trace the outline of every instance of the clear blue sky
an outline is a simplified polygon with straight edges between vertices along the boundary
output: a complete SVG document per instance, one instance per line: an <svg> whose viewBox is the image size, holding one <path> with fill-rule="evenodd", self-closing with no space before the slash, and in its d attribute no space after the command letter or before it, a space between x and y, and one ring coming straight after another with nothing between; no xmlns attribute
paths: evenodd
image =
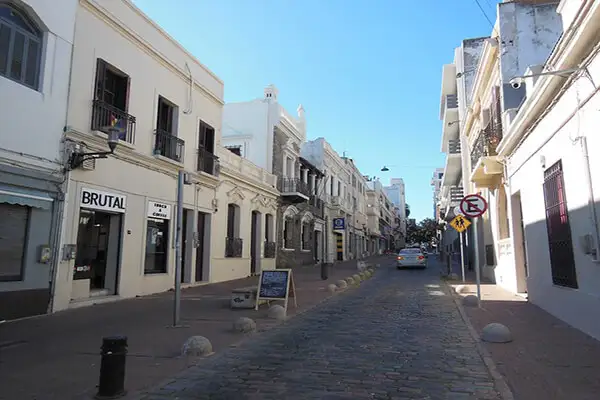
<svg viewBox="0 0 600 400"><path fill-rule="evenodd" d="M380 177L385 185L391 177L401 177L405 180L407 200L412 210L411 216L419 220L433 216L431 177L436 166L443 167L445 158L440 152L441 122L439 118L439 107L442 64L453 62L453 52L462 39L490 35L492 28L474 0L173 0L134 0L137 5L225 82L225 102L250 100L261 96L266 85L274 83L280 91L280 102L292 113L301 102L307 111L308 139L324 136L341 155L343 151L356 162L363 174ZM495 0L478 0L488 17L495 21ZM388 173L379 171L384 164L393 166Z"/></svg>

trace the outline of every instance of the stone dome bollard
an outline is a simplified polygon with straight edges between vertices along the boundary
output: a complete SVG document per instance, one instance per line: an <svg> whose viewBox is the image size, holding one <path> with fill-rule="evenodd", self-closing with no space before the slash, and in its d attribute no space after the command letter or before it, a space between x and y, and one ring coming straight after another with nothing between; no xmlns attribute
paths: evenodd
<svg viewBox="0 0 600 400"><path fill-rule="evenodd" d="M462 302L464 306L474 307L478 306L478 300L477 296L473 295L468 295L464 297L463 296Z"/></svg>
<svg viewBox="0 0 600 400"><path fill-rule="evenodd" d="M346 281L344 280L339 280L336 282L336 286L340 289L344 289L347 288L348 285Z"/></svg>
<svg viewBox="0 0 600 400"><path fill-rule="evenodd" d="M334 284L329 284L327 287L328 292L331 293L335 293L337 289L337 286Z"/></svg>
<svg viewBox="0 0 600 400"><path fill-rule="evenodd" d="M360 283L361 279L360 275L356 274L355 274L351 277L354 279L355 283Z"/></svg>
<svg viewBox="0 0 600 400"><path fill-rule="evenodd" d="M468 286L462 285L458 285L454 287L454 291L459 294L466 293L470 290L469 289Z"/></svg>
<svg viewBox="0 0 600 400"><path fill-rule="evenodd" d="M354 280L353 277L347 277L346 280L347 284L350 285L354 284Z"/></svg>
<svg viewBox="0 0 600 400"><path fill-rule="evenodd" d="M200 336L192 336L186 340L182 348L182 355L187 356L197 356L195 357L205 356L209 355L213 353L213 348L211 343L206 337Z"/></svg>
<svg viewBox="0 0 600 400"><path fill-rule="evenodd" d="M248 333L256 331L256 324L254 320L250 318L246 317L240 317L233 322L233 330L236 332L244 333Z"/></svg>
<svg viewBox="0 0 600 400"><path fill-rule="evenodd" d="M280 305L274 305L269 308L268 313L268 317L273 319L280 320L285 320L286 318L286 311L284 307Z"/></svg>
<svg viewBox="0 0 600 400"><path fill-rule="evenodd" d="M370 271L366 270L362 273L364 273L365 279L367 279L371 277L372 275Z"/></svg>
<svg viewBox="0 0 600 400"><path fill-rule="evenodd" d="M367 277L366 273L363 271L362 270L359 274L359 275L363 281L364 280L367 278Z"/></svg>
<svg viewBox="0 0 600 400"><path fill-rule="evenodd" d="M483 328L481 335L481 339L486 342L495 343L507 343L512 341L512 335L509 329L505 325L498 323L490 323Z"/></svg>

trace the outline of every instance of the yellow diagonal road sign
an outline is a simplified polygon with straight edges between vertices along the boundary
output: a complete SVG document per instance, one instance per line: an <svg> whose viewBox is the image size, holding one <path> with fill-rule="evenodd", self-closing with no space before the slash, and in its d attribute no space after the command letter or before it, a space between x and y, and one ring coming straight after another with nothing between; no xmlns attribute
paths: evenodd
<svg viewBox="0 0 600 400"><path fill-rule="evenodd" d="M472 223L461 215L457 215L450 223L450 224L457 232L461 233L467 229L471 224Z"/></svg>

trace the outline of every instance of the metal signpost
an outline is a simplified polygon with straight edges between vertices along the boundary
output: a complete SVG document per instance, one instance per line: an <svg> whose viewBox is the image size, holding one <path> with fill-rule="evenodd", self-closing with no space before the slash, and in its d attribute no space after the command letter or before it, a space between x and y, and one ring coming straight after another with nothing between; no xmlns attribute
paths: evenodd
<svg viewBox="0 0 600 400"><path fill-rule="evenodd" d="M460 209L463 215L473 219L473 224L477 227L478 218L482 216L487 211L488 205L486 200L480 194L469 194L462 199L460 205ZM481 306L481 283L480 270L479 249L475 248L475 266L477 290L478 306ZM477 231L474 231L475 235L477 235Z"/></svg>
<svg viewBox="0 0 600 400"><path fill-rule="evenodd" d="M179 326L180 316L181 290L181 282L182 242L183 234L182 230L183 210L183 196L184 180L185 174L183 170L180 170L178 175L177 196L177 210L176 227L175 256L176 260L175 263L174 302L173 325L175 327Z"/></svg>
<svg viewBox="0 0 600 400"><path fill-rule="evenodd" d="M462 278L463 284L466 280L465 273L465 262L464 258L463 237L464 233L468 228L471 224L471 222L463 216L461 211L456 209L460 207L456 207L454 211L456 217L449 223L459 234L460 246L461 268Z"/></svg>

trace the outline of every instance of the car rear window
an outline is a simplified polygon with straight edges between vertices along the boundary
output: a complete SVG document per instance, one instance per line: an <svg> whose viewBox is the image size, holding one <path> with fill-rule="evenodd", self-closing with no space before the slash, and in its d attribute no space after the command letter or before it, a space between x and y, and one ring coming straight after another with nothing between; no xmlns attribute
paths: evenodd
<svg viewBox="0 0 600 400"><path fill-rule="evenodd" d="M416 254L421 253L421 250L419 249L414 248L410 249L404 249L400 251L400 254Z"/></svg>

